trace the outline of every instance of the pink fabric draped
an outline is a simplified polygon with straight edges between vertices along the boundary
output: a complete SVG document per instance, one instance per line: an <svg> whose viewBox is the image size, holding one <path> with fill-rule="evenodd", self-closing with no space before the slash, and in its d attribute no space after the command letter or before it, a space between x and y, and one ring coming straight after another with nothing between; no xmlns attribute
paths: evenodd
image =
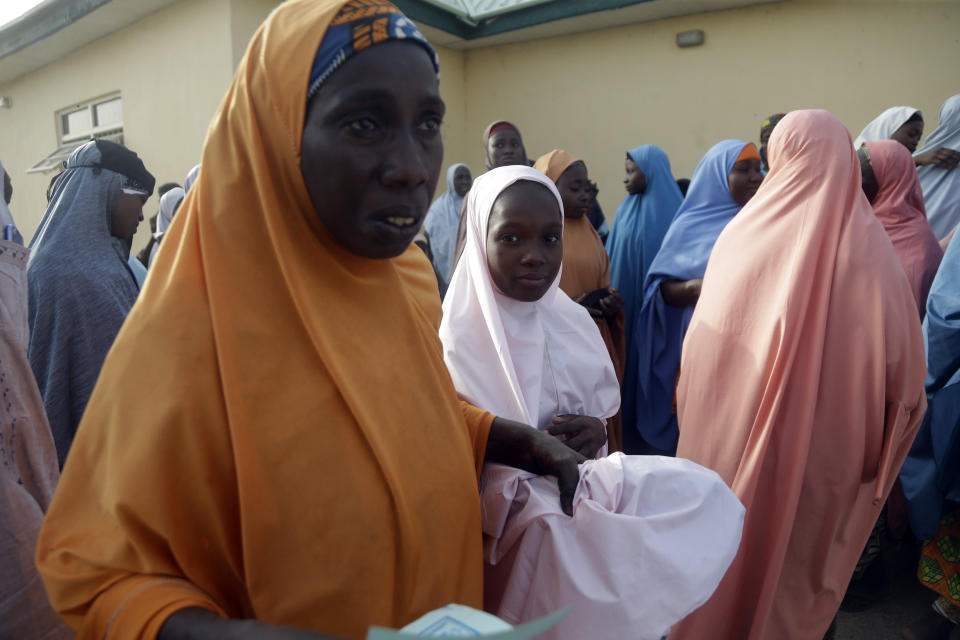
<svg viewBox="0 0 960 640"><path fill-rule="evenodd" d="M29 251L16 243L0 240L0 387L3 391L3 402L0 406L0 541L0 638L21 638L33 640L58 640L73 637L73 632L58 617L49 603L34 560L37 537L59 477L58 463L53 439L36 382L26 355L29 335L26 268Z"/></svg>
<svg viewBox="0 0 960 640"><path fill-rule="evenodd" d="M712 599L673 629L670 640L821 640L836 612L860 554L922 419L926 404L924 393L925 362L921 329L910 287L889 241L862 191L859 163L847 130L831 113L819 110L791 112L776 127L768 146L771 169L759 191L719 236L706 270L704 286L684 343L678 394L680 435L677 455L718 471L747 508L743 540L737 557Z"/></svg>
<svg viewBox="0 0 960 640"><path fill-rule="evenodd" d="M909 282L922 318L925 312L927 295L943 255L943 251L926 217L922 191L913 158L908 149L894 139L865 143L880 190L872 203L874 212L888 234Z"/></svg>

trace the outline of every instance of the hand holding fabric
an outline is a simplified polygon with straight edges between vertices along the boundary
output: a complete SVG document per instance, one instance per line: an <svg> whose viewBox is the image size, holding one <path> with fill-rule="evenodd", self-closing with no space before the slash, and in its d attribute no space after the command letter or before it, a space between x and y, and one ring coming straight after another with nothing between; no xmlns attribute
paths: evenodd
<svg viewBox="0 0 960 640"><path fill-rule="evenodd" d="M916 166L931 165L935 165L947 170L951 170L957 167L960 162L960 151L958 151L944 147L939 147L919 154L914 158Z"/></svg>
<svg viewBox="0 0 960 640"><path fill-rule="evenodd" d="M607 441L606 427L602 420L592 417L567 414L554 417L552 426L547 427L546 431L559 439L568 447L576 451L587 458L594 458L599 450Z"/></svg>
<svg viewBox="0 0 960 640"><path fill-rule="evenodd" d="M568 515L573 515L573 498L579 482L579 464L586 461L585 457L556 438L547 433L518 422L499 417L492 422L487 445L485 459L489 462L496 462L541 475L550 475L557 478L562 511Z"/></svg>

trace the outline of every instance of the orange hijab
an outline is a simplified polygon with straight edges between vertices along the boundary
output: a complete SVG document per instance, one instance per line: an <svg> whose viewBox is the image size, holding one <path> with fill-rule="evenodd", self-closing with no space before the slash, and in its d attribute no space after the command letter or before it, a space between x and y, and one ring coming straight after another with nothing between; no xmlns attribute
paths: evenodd
<svg viewBox="0 0 960 640"><path fill-rule="evenodd" d="M718 471L748 509L740 552L712 599L671 631L671 639L758 640L762 639L821 640L835 614L861 552L926 410L923 338L910 287L890 243L862 191L859 164L847 130L829 111L793 111L776 126L769 143L770 170L758 192L719 236L707 267L703 288L684 343L678 398L680 436L677 454Z"/></svg>
<svg viewBox="0 0 960 640"><path fill-rule="evenodd" d="M563 239L563 267L561 275L560 288L571 297L610 286L609 260L602 242L586 215L579 218L565 217ZM571 165L583 161L562 150L557 149L538 158L533 166L556 183L560 177Z"/></svg>
<svg viewBox="0 0 960 640"><path fill-rule="evenodd" d="M440 303L431 266L416 245L391 261L360 258L339 246L320 223L307 192L299 166L308 79L315 52L342 1L290 0L278 6L256 34L208 131L200 173L165 238L144 289L107 358L72 449L38 543L38 562L53 605L84 638L153 637L170 612L191 606L349 637L361 637L370 624L399 626L449 601L482 606L482 573L478 475L492 415L461 407L443 361L439 339ZM151 363L150 380L130 375L145 360Z"/></svg>
<svg viewBox="0 0 960 640"><path fill-rule="evenodd" d="M887 232L911 286L921 317L925 315L926 298L943 256L943 252L926 217L923 195L916 167L909 150L896 140L883 140L865 143L879 187L877 195L872 203L875 214Z"/></svg>

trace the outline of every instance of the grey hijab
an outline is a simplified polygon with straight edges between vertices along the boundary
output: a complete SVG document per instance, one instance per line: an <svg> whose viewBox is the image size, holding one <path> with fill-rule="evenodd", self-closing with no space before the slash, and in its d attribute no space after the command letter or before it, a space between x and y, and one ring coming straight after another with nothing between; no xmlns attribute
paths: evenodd
<svg viewBox="0 0 960 640"><path fill-rule="evenodd" d="M100 163L100 150L92 141L75 150L68 161L66 171L56 180L48 207L32 243L28 274L30 338L28 357L39 387L54 437L59 461L62 466L105 357L138 293L138 286L127 262L130 245L110 235L112 213L125 181L124 175L111 170L88 166Z"/></svg>

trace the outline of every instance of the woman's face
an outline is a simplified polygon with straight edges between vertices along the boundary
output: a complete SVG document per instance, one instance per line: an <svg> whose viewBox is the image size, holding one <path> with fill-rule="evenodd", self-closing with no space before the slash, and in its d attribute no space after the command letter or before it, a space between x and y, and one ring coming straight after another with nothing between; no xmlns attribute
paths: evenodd
<svg viewBox="0 0 960 640"><path fill-rule="evenodd" d="M111 227L110 232L112 236L122 239L131 239L135 234L139 224L143 220L142 207L146 198L140 196L126 193L120 191L111 219Z"/></svg>
<svg viewBox="0 0 960 640"><path fill-rule="evenodd" d="M763 179L763 175L761 171L761 161L756 158L737 161L728 175L728 184L731 195L736 203L742 207L755 195Z"/></svg>
<svg viewBox="0 0 960 640"><path fill-rule="evenodd" d="M588 176L584 162L575 162L563 172L557 181L556 185L563 203L564 216L573 219L581 218L590 211L590 195L588 191Z"/></svg>
<svg viewBox="0 0 960 640"><path fill-rule="evenodd" d="M470 189L472 185L472 177L468 168L464 166L460 166L455 170L453 179L454 189L458 196L464 197Z"/></svg>
<svg viewBox="0 0 960 640"><path fill-rule="evenodd" d="M501 129L488 138L487 145L487 154L493 168L505 166L526 164L525 151L519 134L511 129Z"/></svg>
<svg viewBox="0 0 960 640"><path fill-rule="evenodd" d="M891 135L891 139L896 140L905 146L911 153L915 152L923 133L924 123L921 119L904 124Z"/></svg>
<svg viewBox="0 0 960 640"><path fill-rule="evenodd" d="M502 192L495 202L490 217L486 242L487 261L493 282L507 297L526 302L538 301L549 289L560 268L562 260L562 221L558 204L554 196L544 185L529 181L519 181Z"/></svg>
<svg viewBox="0 0 960 640"><path fill-rule="evenodd" d="M644 173L639 168L633 160L628 156L626 159L624 185L628 194L633 195L641 194L645 191L646 185L646 178Z"/></svg>
<svg viewBox="0 0 960 640"><path fill-rule="evenodd" d="M385 259L398 256L405 251L420 228L438 180L443 154L440 127L445 108L439 94L436 75L430 57L420 45L394 41L373 46L357 54L329 77L309 103L302 142L301 172L318 217L335 240L350 252L366 258Z"/></svg>

